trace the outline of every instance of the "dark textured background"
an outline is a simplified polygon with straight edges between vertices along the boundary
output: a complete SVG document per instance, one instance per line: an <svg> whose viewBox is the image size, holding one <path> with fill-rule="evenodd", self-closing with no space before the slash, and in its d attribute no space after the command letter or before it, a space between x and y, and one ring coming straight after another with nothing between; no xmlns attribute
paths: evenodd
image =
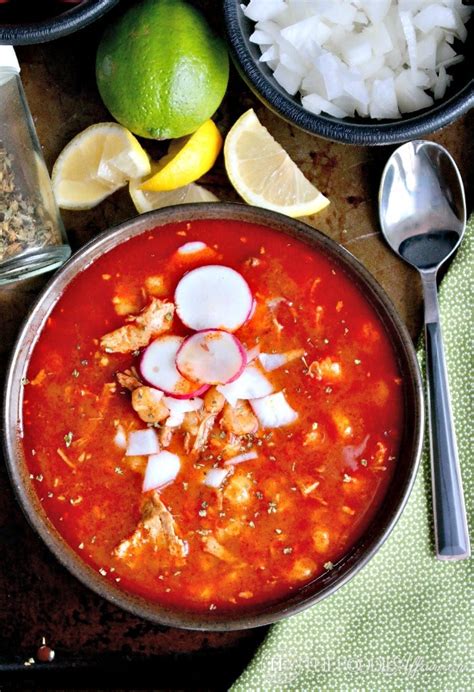
<svg viewBox="0 0 474 692"><path fill-rule="evenodd" d="M3 462L0 466L0 690L12 685L18 689L83 688L226 689L244 667L266 630L207 634L154 626L125 613L88 591L56 562L27 524L15 502ZM378 184L381 171L391 149L349 147L313 138L284 123L259 104L233 72L225 100L215 119L224 134L242 111L254 106L259 117L307 175L332 200L329 208L307 221L347 247L369 268L391 296L414 337L420 326L420 291L417 275L398 260L382 242L376 221ZM55 43L18 49L24 85L49 169L65 144L77 133L94 122L111 119L101 103L94 83L94 50L103 27L110 19L106 17L101 24ZM78 248L97 233L136 214L125 188L91 211L63 213L73 250ZM45 280L38 279L0 290L0 374L2 378L11 347L23 315ZM473 132L474 113L432 137L449 148L463 172L470 206L474 191ZM223 200L235 201L239 199L228 183L221 159L202 182ZM53 664L23 665L37 650L43 636L57 653ZM212 22L219 22L219 2L204 0L197 2ZM163 145L148 142L147 147L156 157L163 151Z"/></svg>

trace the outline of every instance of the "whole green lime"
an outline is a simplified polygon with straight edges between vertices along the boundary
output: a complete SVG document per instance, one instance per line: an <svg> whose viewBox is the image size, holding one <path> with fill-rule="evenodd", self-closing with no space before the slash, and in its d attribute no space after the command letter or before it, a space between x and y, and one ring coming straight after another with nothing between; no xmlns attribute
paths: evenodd
<svg viewBox="0 0 474 692"><path fill-rule="evenodd" d="M106 30L98 48L96 67L97 84L104 103L116 120L136 134L144 137L162 139L182 137L193 132L215 112L222 100L227 86L229 69L228 57L224 42L213 32L201 14L189 4L180 0L143 0L131 8Z"/></svg>

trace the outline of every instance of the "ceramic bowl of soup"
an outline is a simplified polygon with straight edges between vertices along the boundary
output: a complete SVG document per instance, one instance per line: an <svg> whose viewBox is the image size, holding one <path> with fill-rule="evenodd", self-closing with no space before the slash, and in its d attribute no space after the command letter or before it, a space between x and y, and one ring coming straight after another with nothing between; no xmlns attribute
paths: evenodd
<svg viewBox="0 0 474 692"><path fill-rule="evenodd" d="M177 206L140 216L92 240L59 271L42 293L20 333L9 368L5 396L6 457L13 486L27 518L58 560L88 587L124 609L155 622L186 628L225 630L265 625L302 610L335 592L365 565L392 531L409 495L420 458L423 418L420 375L411 339L381 287L350 253L305 224L268 211L241 205L220 203Z"/></svg>

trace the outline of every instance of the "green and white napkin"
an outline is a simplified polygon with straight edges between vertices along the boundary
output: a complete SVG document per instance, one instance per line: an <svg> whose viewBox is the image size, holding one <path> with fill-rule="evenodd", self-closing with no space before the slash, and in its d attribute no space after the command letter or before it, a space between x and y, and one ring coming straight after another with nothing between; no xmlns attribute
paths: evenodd
<svg viewBox="0 0 474 692"><path fill-rule="evenodd" d="M440 562L434 557L430 475L427 439L422 464L406 508L392 534L379 552L355 578L334 595L304 612L273 626L250 664L233 687L234 692L258 692L336 690L352 691L465 690L474 690L474 584L472 559L452 563ZM474 422L473 399L474 366L473 351L474 297L474 218L472 216L462 245L440 288L441 315L453 408L468 516L471 520L471 539L473 539L474 487Z"/></svg>

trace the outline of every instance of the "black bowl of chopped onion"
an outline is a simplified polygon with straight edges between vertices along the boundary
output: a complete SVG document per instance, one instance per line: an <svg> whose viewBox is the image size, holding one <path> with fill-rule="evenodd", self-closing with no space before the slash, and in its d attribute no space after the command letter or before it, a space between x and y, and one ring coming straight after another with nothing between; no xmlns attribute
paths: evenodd
<svg viewBox="0 0 474 692"><path fill-rule="evenodd" d="M228 37L234 62L246 83L271 110L308 133L335 141L357 145L393 144L424 136L446 126L474 106L474 38L473 7L458 0L343 0L336 3L325 0L224 0L224 11Z"/></svg>
<svg viewBox="0 0 474 692"><path fill-rule="evenodd" d="M83 28L97 19L119 2L119 0L46 0L33 2L22 0L0 0L0 44L15 45L21 45L41 43L65 36Z"/></svg>

